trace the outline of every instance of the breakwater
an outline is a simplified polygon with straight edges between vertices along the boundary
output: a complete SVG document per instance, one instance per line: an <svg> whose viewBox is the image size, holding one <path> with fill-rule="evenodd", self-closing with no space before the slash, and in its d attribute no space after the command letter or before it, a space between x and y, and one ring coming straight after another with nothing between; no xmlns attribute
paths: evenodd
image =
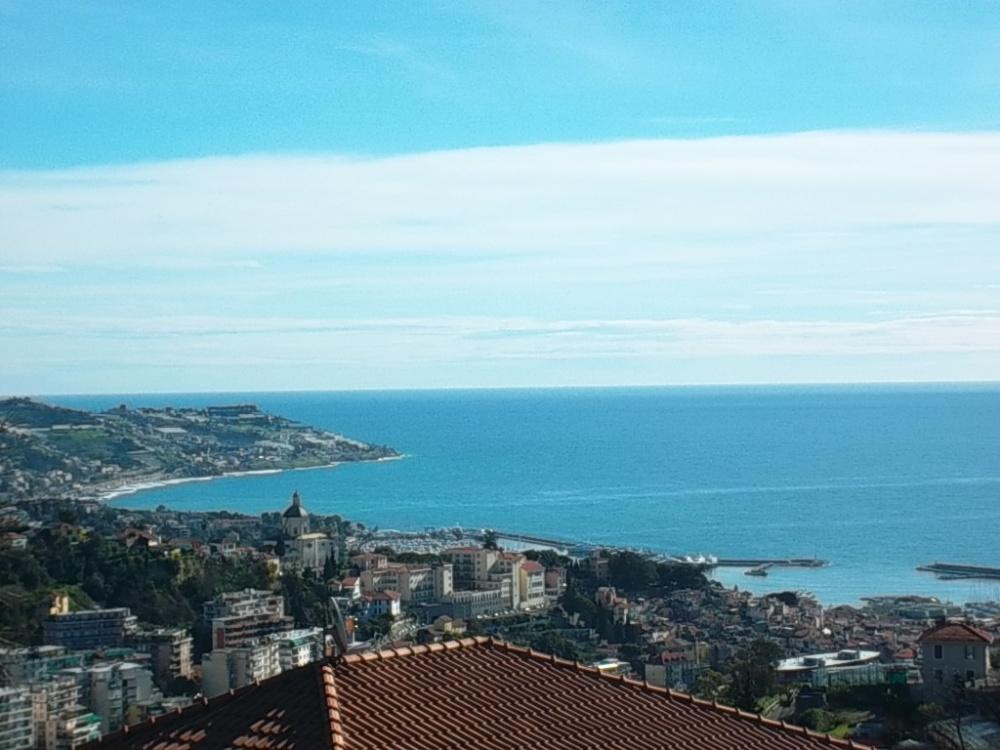
<svg viewBox="0 0 1000 750"><path fill-rule="evenodd" d="M928 565L918 566L917 570L932 573L942 580L982 579L993 580L1000 580L1000 568L987 566L940 562L936 562Z"/></svg>

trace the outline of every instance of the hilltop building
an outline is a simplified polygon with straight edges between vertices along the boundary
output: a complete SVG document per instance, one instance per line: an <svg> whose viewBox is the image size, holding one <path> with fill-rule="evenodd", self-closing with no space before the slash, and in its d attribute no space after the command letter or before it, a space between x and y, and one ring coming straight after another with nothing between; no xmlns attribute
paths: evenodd
<svg viewBox="0 0 1000 750"><path fill-rule="evenodd" d="M335 540L324 533L311 531L310 515L302 503L299 493L295 491L292 496L291 503L282 515L281 522L282 534L285 540L285 551L282 562L293 569L311 570L320 576L323 572L329 559L337 560L338 546Z"/></svg>
<svg viewBox="0 0 1000 750"><path fill-rule="evenodd" d="M310 521L308 512L302 504L300 495L296 489L293 493L289 507L282 513L282 531L286 538L294 539L310 532Z"/></svg>

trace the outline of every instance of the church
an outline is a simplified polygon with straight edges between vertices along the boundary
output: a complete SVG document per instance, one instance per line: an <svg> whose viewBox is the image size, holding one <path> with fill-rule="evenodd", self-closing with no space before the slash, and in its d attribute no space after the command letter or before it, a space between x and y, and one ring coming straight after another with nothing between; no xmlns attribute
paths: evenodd
<svg viewBox="0 0 1000 750"><path fill-rule="evenodd" d="M336 563L338 546L335 540L325 533L311 531L309 514L302 502L297 490L292 495L291 504L282 514L281 527L285 550L282 560L283 565L296 570L312 570L318 577L322 575L327 562L331 557Z"/></svg>

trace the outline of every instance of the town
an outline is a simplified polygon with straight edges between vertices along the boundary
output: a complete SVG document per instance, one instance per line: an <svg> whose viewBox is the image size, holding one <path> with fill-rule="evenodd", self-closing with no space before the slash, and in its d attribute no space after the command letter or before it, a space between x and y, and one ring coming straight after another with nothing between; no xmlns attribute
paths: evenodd
<svg viewBox="0 0 1000 750"><path fill-rule="evenodd" d="M10 750L79 748L110 733L264 681L321 659L338 648L368 653L486 636L584 665L602 674L621 676L873 746L903 746L986 747L999 730L1000 704L993 643L1000 628L1000 605L957 605L915 596L868 599L862 607L824 607L808 594L783 590L763 597L713 582L704 563L664 561L630 550L594 548L581 555L527 544L510 545L494 530L444 529L410 533L373 531L341 517L313 515L297 491L260 517L228 512L137 511L91 500L35 499L0 507L0 737Z"/></svg>

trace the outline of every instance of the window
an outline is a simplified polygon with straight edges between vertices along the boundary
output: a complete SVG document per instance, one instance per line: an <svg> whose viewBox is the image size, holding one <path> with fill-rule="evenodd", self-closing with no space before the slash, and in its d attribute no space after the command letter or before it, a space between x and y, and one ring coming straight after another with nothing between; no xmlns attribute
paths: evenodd
<svg viewBox="0 0 1000 750"><path fill-rule="evenodd" d="M935 644L933 648L934 650L934 659L939 659L943 658L943 653L942 655L943 647L941 644Z"/></svg>
<svg viewBox="0 0 1000 750"><path fill-rule="evenodd" d="M975 673L973 670L967 670L966 673L966 681L969 682L974 682L976 678Z"/></svg>
<svg viewBox="0 0 1000 750"><path fill-rule="evenodd" d="M965 660L971 660L975 658L975 646L965 645Z"/></svg>
<svg viewBox="0 0 1000 750"><path fill-rule="evenodd" d="M934 671L934 678L935 682L939 684L943 683L943 671L939 669Z"/></svg>

